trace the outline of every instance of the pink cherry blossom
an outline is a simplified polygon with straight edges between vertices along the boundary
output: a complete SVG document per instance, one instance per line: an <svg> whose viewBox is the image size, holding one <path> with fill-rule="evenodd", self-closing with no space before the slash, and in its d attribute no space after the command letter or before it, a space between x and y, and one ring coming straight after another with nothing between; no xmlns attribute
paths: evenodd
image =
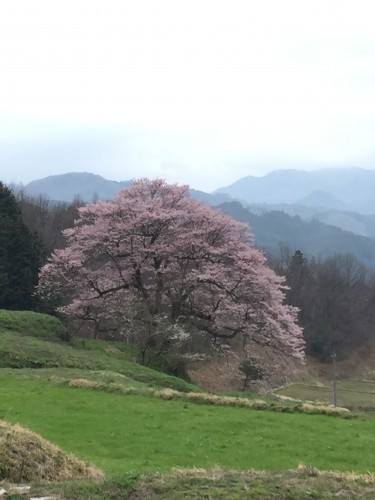
<svg viewBox="0 0 375 500"><path fill-rule="evenodd" d="M297 323L297 310L284 303L284 280L267 267L264 255L255 247L249 227L191 198L187 186L168 185L165 181L142 179L134 182L131 188L125 189L111 202L100 202L82 207L74 227L65 231L66 248L55 252L40 273L39 293L44 297L58 296L63 298L64 304L59 310L68 316L93 321L99 318L117 325L130 325L135 328L147 317L162 318L164 322L208 335L217 340L242 336L246 341L303 361L304 343L301 329Z"/></svg>

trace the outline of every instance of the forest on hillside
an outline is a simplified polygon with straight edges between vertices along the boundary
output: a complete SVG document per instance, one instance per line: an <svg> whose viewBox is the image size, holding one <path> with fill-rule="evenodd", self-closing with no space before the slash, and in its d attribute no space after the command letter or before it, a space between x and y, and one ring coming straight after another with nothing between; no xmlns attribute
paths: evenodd
<svg viewBox="0 0 375 500"><path fill-rule="evenodd" d="M277 274L285 277L287 304L298 308L299 323L303 327L307 353L321 360L329 361L332 352L336 352L339 360L347 357L353 349L364 348L373 344L375 336L374 328L375 300L375 273L350 254L338 254L331 257L323 258L309 255L284 245L279 245L279 251L268 255L268 264ZM63 249L66 243L61 231L73 226L74 221L78 216L78 208L85 204L78 198L71 203L54 203L44 196L31 196L22 191L11 192L5 185L0 185L0 215L1 219L0 242L0 277L1 283L0 308L21 309L52 312L57 304L44 302L33 293L38 280L38 271L55 249ZM103 331L95 334L105 337L110 334ZM94 335L89 330L87 335Z"/></svg>

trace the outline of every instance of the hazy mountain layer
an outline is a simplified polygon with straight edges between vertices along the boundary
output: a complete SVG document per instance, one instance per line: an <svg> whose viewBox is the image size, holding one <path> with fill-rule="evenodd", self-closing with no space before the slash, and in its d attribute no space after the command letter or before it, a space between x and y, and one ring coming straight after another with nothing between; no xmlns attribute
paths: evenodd
<svg viewBox="0 0 375 500"><path fill-rule="evenodd" d="M268 212L272 212L276 211L285 213L293 217L298 216L305 221L309 222L315 220L334 226L343 230L351 232L357 235L375 238L375 215L366 215L353 212L343 211L318 207L309 207L297 204L291 204L279 203L277 204L245 204L250 212L257 215L262 215Z"/></svg>
<svg viewBox="0 0 375 500"><path fill-rule="evenodd" d="M130 184L130 181L117 182L108 180L98 175L84 172L78 173L70 173L59 175L51 176L38 180L33 181L25 186L26 191L32 195L37 195L42 194L48 196L51 200L71 202L78 196L85 202L89 202L96 198L106 200L112 199L120 191Z"/></svg>
<svg viewBox="0 0 375 500"><path fill-rule="evenodd" d="M351 253L367 266L375 267L375 240L365 237L356 235L333 226L327 225L315 219L308 222L303 220L298 216L292 217L283 212L277 211L268 212L258 215L252 213L237 202L220 204L220 209L225 213L241 221L249 223L255 239L256 245L277 256L280 251L280 246L286 245L290 247L292 251L299 250L309 255L324 257L332 256L338 253Z"/></svg>
<svg viewBox="0 0 375 500"><path fill-rule="evenodd" d="M375 216L364 215L352 212L343 212L332 207L341 203L336 194L330 195L327 191L315 190L305 196L308 201L316 197L331 205L330 209L289 203L260 203L249 205L248 210L239 203L230 203L231 199L229 195L221 192L212 194L191 190L192 197L215 206L219 204L224 211L235 218L249 223L255 236L257 245L273 253L278 253L281 244L289 245L293 249L299 249L308 254L325 257L337 253L352 253L366 264L375 267L375 240L369 238L375 238ZM45 194L51 199L70 202L78 196L88 203L96 198L103 199L111 199L123 188L130 185L131 181L116 182L108 180L98 175L87 173L71 173L46 178L32 182L26 186L26 191L34 195ZM282 179L285 172L288 178L292 177L305 179L305 174L313 174L308 172L282 171L265 177ZM295 198L301 199L301 192L294 194ZM288 190L290 197L293 190ZM284 194L288 191L280 189ZM362 171L355 170L358 174Z"/></svg>
<svg viewBox="0 0 375 500"><path fill-rule="evenodd" d="M286 170L280 170L274 171L262 177L249 176L241 179L229 186L221 188L215 192L225 193L233 198L250 203L286 203L291 204L298 203L304 205L351 211L367 214L375 213L375 171L356 168L340 168L336 169L325 169L312 171Z"/></svg>

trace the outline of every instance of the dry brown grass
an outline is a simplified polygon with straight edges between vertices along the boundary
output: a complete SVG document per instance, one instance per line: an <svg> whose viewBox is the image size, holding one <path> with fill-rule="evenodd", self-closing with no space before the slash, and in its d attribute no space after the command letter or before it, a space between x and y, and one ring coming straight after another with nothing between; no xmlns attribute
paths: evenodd
<svg viewBox="0 0 375 500"><path fill-rule="evenodd" d="M165 400L182 400L194 403L201 404L247 408L259 410L265 410L272 409L267 401L259 399L249 399L240 397L228 396L221 396L211 393L191 392L185 393L169 388L165 388L152 392L153 396ZM288 402L298 402L299 404L295 411L312 414L321 414L344 417L348 417L352 414L348 409L340 407L336 407L319 402L306 401L306 402L283 396L279 396L278 400ZM79 388L87 388L97 390L102 390L124 394L137 394L137 389L133 387L125 387L120 384L113 383L105 384L86 379L81 378L79 379L72 379L68 382L70 387Z"/></svg>
<svg viewBox="0 0 375 500"><path fill-rule="evenodd" d="M83 388L100 389L102 385L98 382L92 380L80 378L78 379L70 379L69 381L69 385L70 387L79 388Z"/></svg>
<svg viewBox="0 0 375 500"><path fill-rule="evenodd" d="M181 398L181 397L183 393L180 392L169 388L164 388L153 393L154 396L165 400L177 399Z"/></svg>
<svg viewBox="0 0 375 500"><path fill-rule="evenodd" d="M319 404L307 403L303 403L300 408L302 412L306 413L323 414L327 415L346 416L350 414L350 411L346 408L341 407L337 407L330 405Z"/></svg>
<svg viewBox="0 0 375 500"><path fill-rule="evenodd" d="M148 498L178 499L183 498L200 498L241 500L246 499L275 499L280 498L294 500L313 498L325 500L336 498L365 499L374 500L374 474L364 474L344 473L319 470L313 467L301 465L297 470L278 471L278 472L250 470L236 471L217 468L207 470L201 469L194 469L176 470L168 474L160 474L147 478L139 483L130 499Z"/></svg>
<svg viewBox="0 0 375 500"><path fill-rule="evenodd" d="M353 481L360 480L368 484L375 484L375 473L369 473L361 474L353 472L345 472L325 470L321 470L315 467L309 466L302 463L296 469L288 470L291 473L296 473L299 475L323 476ZM188 477L192 476L197 477L202 477L215 479L219 479L229 473L243 474L244 475L253 474L257 476L267 476L271 471L251 469L244 471L233 471L216 466L209 469L197 468L174 468L172 472L181 477ZM280 472L281 474L285 472Z"/></svg>
<svg viewBox="0 0 375 500"><path fill-rule="evenodd" d="M140 392L137 388L130 386L125 386L121 384L112 382L108 383L104 383L82 378L77 379L70 379L68 382L69 387L76 388L84 388L88 389L101 390L107 392L115 392L123 394L136 394Z"/></svg>
<svg viewBox="0 0 375 500"><path fill-rule="evenodd" d="M180 399L194 403L207 404L221 406L240 407L258 409L267 409L269 406L267 402L262 400L251 400L244 398L225 396L219 396L214 394L193 392L185 393L166 388L167 389L160 390L153 393L154 396L165 400Z"/></svg>
<svg viewBox="0 0 375 500"><path fill-rule="evenodd" d="M0 479L12 482L24 482L46 480L52 480L56 481L78 479L86 479L99 480L103 478L103 472L78 459L73 455L64 453L60 448L46 440L39 435L26 428L22 427L18 424L14 425L0 420Z"/></svg>
<svg viewBox="0 0 375 500"><path fill-rule="evenodd" d="M297 474L304 475L309 475L318 476L329 477L337 479L342 479L350 481L361 481L366 484L375 485L375 474L370 472L365 474L361 474L353 472L345 472L333 471L321 470L315 467L305 465L301 463L296 470Z"/></svg>
<svg viewBox="0 0 375 500"><path fill-rule="evenodd" d="M254 399L256 400L250 400L246 398L233 397L227 396L220 396L212 394L202 393L196 393L190 392L185 395L185 398L191 401L207 404L211 404L221 406L243 407L257 409L267 409L269 406L267 402L262 400Z"/></svg>

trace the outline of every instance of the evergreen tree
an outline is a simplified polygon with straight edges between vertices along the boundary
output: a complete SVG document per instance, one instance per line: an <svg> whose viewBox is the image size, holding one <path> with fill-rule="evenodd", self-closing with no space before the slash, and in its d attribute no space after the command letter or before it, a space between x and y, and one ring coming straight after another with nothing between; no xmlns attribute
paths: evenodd
<svg viewBox="0 0 375 500"><path fill-rule="evenodd" d="M37 236L29 231L23 222L21 213L13 193L0 181L0 308L11 309L34 309L37 304L37 299L34 295L34 288L37 283L39 269L43 262L43 252L41 244Z"/></svg>

